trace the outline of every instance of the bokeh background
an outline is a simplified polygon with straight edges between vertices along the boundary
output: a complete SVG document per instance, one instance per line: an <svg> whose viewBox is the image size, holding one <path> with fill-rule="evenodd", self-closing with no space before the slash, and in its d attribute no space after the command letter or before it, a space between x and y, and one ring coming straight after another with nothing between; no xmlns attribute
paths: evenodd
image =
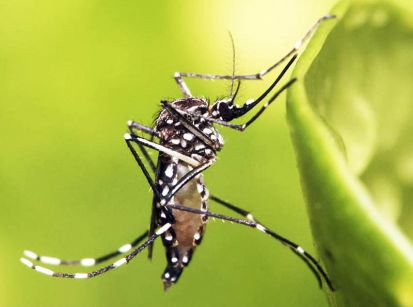
<svg viewBox="0 0 413 307"><path fill-rule="evenodd" d="M19 262L23 249L31 249L42 254L66 258L94 257L115 249L146 229L149 219L152 193L123 141L127 120L132 119L150 126L162 100L182 96L172 77L175 71L232 73L232 52L228 31L233 32L236 48L236 72L253 73L268 66L284 55L318 18L330 10L331 0L251 1L140 1L22 0L0 2L0 131L2 143L0 153L0 306L268 306L326 306L326 300L308 269L287 250L269 238L248 228L211 221L202 245L178 284L167 293L163 292L160 276L165 266L164 250L159 241L156 245L154 259L149 263L145 252L127 266L92 280L58 280L30 271ZM211 192L251 211L265 223L314 252L293 152L285 119L284 96L244 134L221 128L226 142L217 164L204 174ZM229 93L229 82L188 80L193 94L214 98ZM276 76L273 72L263 81L243 82L239 101L258 96ZM230 213L212 202L211 211Z"/></svg>

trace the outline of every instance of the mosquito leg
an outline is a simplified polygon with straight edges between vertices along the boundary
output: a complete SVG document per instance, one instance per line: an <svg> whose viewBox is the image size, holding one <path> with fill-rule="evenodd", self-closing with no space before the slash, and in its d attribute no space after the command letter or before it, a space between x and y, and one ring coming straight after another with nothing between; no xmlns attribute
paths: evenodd
<svg viewBox="0 0 413 307"><path fill-rule="evenodd" d="M30 268L35 270L46 275L54 277L67 278L83 279L96 277L130 262L132 260L143 250L147 247L171 227L171 223L167 223L161 227L146 241L142 244L137 247L133 252L113 263L107 266L92 272L84 273L73 273L55 272L47 268L41 266L35 265L32 262L25 258L21 258L21 262Z"/></svg>
<svg viewBox="0 0 413 307"><path fill-rule="evenodd" d="M210 199L223 206L235 212L248 219L249 221L261 224L251 213L251 212L247 211L219 198L219 197L212 195L210 195ZM292 249L292 251L304 261L313 273L318 281L318 282L321 288L321 280L319 274L309 260L301 254L296 251L296 250Z"/></svg>
<svg viewBox="0 0 413 307"><path fill-rule="evenodd" d="M219 204L237 213L246 218L250 221L254 222L258 222L251 213L252 212L247 211L219 198L219 197L212 195L210 195L209 198Z"/></svg>
<svg viewBox="0 0 413 307"><path fill-rule="evenodd" d="M128 134L125 134L125 138L126 142L137 162L141 168L149 184L159 200L161 205L165 204L187 183L195 177L213 164L216 160L211 160L203 164L201 164L196 160L190 157L184 155L176 151L170 149L161 145L151 142L143 138ZM161 196L154 183L148 171L144 165L142 160L136 151L131 144L133 142L138 143L165 153L171 156L181 160L195 167L194 169L190 171L180 179L177 183L169 192L165 197Z"/></svg>
<svg viewBox="0 0 413 307"><path fill-rule="evenodd" d="M233 79L244 80L258 80L263 78L267 74L284 62L293 55L297 54L302 45L303 45L316 30L320 24L326 20L331 19L336 17L330 14L328 14L316 20L316 22L306 33L293 47L290 51L289 51L279 60L268 68L264 69L259 72L254 74L240 75L227 75L205 74L178 72L175 73L175 79L182 91L186 97L191 97L190 91L183 80L183 78L190 78L207 79L211 80L216 79L224 79L229 80Z"/></svg>
<svg viewBox="0 0 413 307"><path fill-rule="evenodd" d="M134 135L129 134L125 134L125 140L127 145L141 169L145 176L151 188L154 193L157 200L166 204L164 197L162 197L141 158L131 143L137 143L157 150L182 160L192 165L198 166L199 162L191 158L180 153L158 144L149 141L144 138L141 138ZM168 217L171 222L174 220L172 214L168 214L168 212L164 212L169 215ZM169 193L168 198L172 198L174 194Z"/></svg>
<svg viewBox="0 0 413 307"><path fill-rule="evenodd" d="M125 138L130 149L136 160L141 167L146 177L156 196L154 199L152 206L152 211L150 225L149 235L152 234L155 223L154 217L154 212L156 204L159 200L160 204L163 205L167 204L172 197L186 184L191 180L210 166L216 161L212 160L208 162L200 165L198 161L194 160L190 157L184 156L187 159L193 160L196 163L191 163L193 164L197 163L197 167L190 171L182 177L179 180L173 188L169 192L166 196L161 196L148 172L146 168L143 164L141 159L133 147L128 141L133 141L139 144L148 145L146 144L151 143L150 148L159 149L154 146L160 146L159 144L153 143L145 139L132 135L126 134ZM159 150L179 159L183 155L179 153L162 146L164 148L168 150L168 152L162 151L164 150ZM142 147L145 157L154 165L145 148ZM148 257L151 258L152 254L152 245L151 243L148 249L149 250ZM171 215L169 220L173 221L173 217ZM169 212L165 212L166 214Z"/></svg>
<svg viewBox="0 0 413 307"><path fill-rule="evenodd" d="M136 129L144 133L148 134L152 137L159 137L158 133L156 132L151 128L140 124L131 120L129 120L127 124L130 132L132 135L137 136L135 133L134 129ZM149 154L145 147L140 143L138 143L139 148L141 151L145 159L148 163L153 172L156 168L154 161L151 159Z"/></svg>
<svg viewBox="0 0 413 307"><path fill-rule="evenodd" d="M137 139L139 138L128 134L125 135L125 140L127 144L128 147L133 155L135 159L145 176L152 190L157 198L160 199L161 197L159 191L158 191L154 182L148 171L141 158L135 149L132 144L132 140Z"/></svg>
<svg viewBox="0 0 413 307"><path fill-rule="evenodd" d="M272 102L278 98L281 93L282 93L298 80L295 78L289 81L272 96L269 100L269 101L264 104L258 111L254 116L245 123L241 125L235 125L237 130L243 131L249 126L257 119L258 119L265 110L270 106Z"/></svg>
<svg viewBox="0 0 413 307"><path fill-rule="evenodd" d="M125 134L124 137L128 145L133 142L135 143L139 143L145 146L167 154L168 155L176 158L187 163L192 166L199 166L200 164L197 160L166 147L156 143L150 141L144 138L139 137L135 135L127 134Z"/></svg>
<svg viewBox="0 0 413 307"><path fill-rule="evenodd" d="M125 140L130 150L145 176L151 188L155 195L155 201L159 200L160 204L163 205L167 203L174 196L176 192L180 189L189 181L204 170L211 165L215 161L210 161L205 164L201 164L197 161L191 158L180 153L158 144L149 141L144 138L141 138L134 135L125 134ZM133 142L140 144L167 154L173 157L175 157L183 161L196 167L191 171L187 174L181 178L171 191L164 198L158 190L153 180L143 162L141 158L135 149L132 145ZM172 222L175 221L171 213L165 210L168 220ZM153 221L151 219L151 226ZM150 230L149 234L152 232Z"/></svg>
<svg viewBox="0 0 413 307"><path fill-rule="evenodd" d="M127 252L138 245L148 235L148 231L146 231L131 242L120 247L115 251L96 258L85 258L78 260L65 260L54 257L45 256L41 256L31 251L27 250L24 251L24 255L29 258L40 262L45 264L52 265L72 265L91 266L96 265L102 262L104 262L117 256Z"/></svg>
<svg viewBox="0 0 413 307"><path fill-rule="evenodd" d="M134 129L136 129L144 133L155 137L159 137L159 135L153 128L143 125L132 120L129 120L127 123L130 133L136 135Z"/></svg>
<svg viewBox="0 0 413 307"><path fill-rule="evenodd" d="M232 123L221 120L211 118L207 118L208 121L223 126L239 131L243 132L249 126L266 110L277 97L287 89L294 83L298 80L294 78L289 81L272 96L269 101L265 103L255 115L245 123L243 124L232 124Z"/></svg>
<svg viewBox="0 0 413 307"><path fill-rule="evenodd" d="M147 146L156 149L163 148L175 154L180 155L185 158L193 160L193 159L176 152L170 149L149 141L143 138L128 134L125 134L125 140L127 145L141 169L145 176L154 194L154 202L162 202L163 198L161 194L158 190L156 186L154 181L150 175L141 158L135 149L132 144L133 142ZM175 222L174 218L172 214L169 210L165 210L164 212L166 216L168 222L173 223ZM149 235L151 234L152 230L153 220L151 220ZM172 198L173 194L169 197ZM198 162L194 160L196 162L199 164Z"/></svg>
<svg viewBox="0 0 413 307"><path fill-rule="evenodd" d="M150 237L155 232L156 224L157 226L156 215L156 205L157 201L156 198L154 198L152 204L150 219L148 236ZM150 243L148 247L148 259L152 260L153 250L153 243Z"/></svg>
<svg viewBox="0 0 413 307"><path fill-rule="evenodd" d="M185 97L192 97L192 95L188 87L183 79L184 75L186 77L185 73L176 72L175 71L174 78Z"/></svg>
<svg viewBox="0 0 413 307"><path fill-rule="evenodd" d="M167 203L172 197L174 195L186 184L191 180L210 166L215 162L210 160L210 162L199 166L186 174L182 177L180 179L176 184L171 190L169 194L165 196L165 199L162 199L160 203L163 205ZM157 200L158 199L154 198L151 215L149 235L152 234L155 227L155 208ZM149 164L153 163L153 162L147 153L146 148L143 147L142 149L144 152L144 156L147 157ZM152 243L148 248L148 258L151 259L152 257L152 248L153 250ZM146 156L145 154L146 151Z"/></svg>
<svg viewBox="0 0 413 307"><path fill-rule="evenodd" d="M128 127L131 133L134 137L138 137L137 136L134 131L134 129L138 129L140 131L150 135L153 137L155 136L158 137L160 136L151 128L140 124L130 120L128 123ZM159 198L155 196L152 202L151 214L150 217L149 230L147 234L149 237L153 235L155 231L156 225L156 205ZM155 164L144 145L140 142L136 142L138 145L145 159L148 163L153 173L155 174L156 170ZM153 250L153 243L150 243L148 247L148 258L152 260Z"/></svg>
<svg viewBox="0 0 413 307"><path fill-rule="evenodd" d="M158 133L154 131L151 127L148 127L136 122L129 120L127 123L130 132L133 136L138 137L135 133L135 129L136 129L144 133L149 135L153 138L154 137L159 137ZM156 226L156 204L159 198L155 196L152 202L151 214L150 216L149 231L147 232L147 236L150 237L154 234ZM138 142L137 143L139 148L143 155L143 156L148 163L154 175L156 171L156 167L154 162L151 158L149 154L144 145ZM152 260L153 248L153 243L150 243L148 247L148 258Z"/></svg>
<svg viewBox="0 0 413 307"><path fill-rule="evenodd" d="M197 209L187 207L175 204L169 204L168 207L179 210L190 212L196 214L200 214L220 219L229 221L250 227L258 230L270 236L289 248L293 252L302 259L316 276L319 283L322 277L333 292L334 288L327 274L316 259L310 254L297 244L282 236L271 230L260 223L252 221L239 219L231 217Z"/></svg>
<svg viewBox="0 0 413 307"><path fill-rule="evenodd" d="M267 96L280 81L284 76L297 58L297 55L294 55L285 66L283 69L274 81L257 99L253 100L248 100L245 104L240 107L236 105L232 112L233 112L232 117L233 119L238 118L246 114L251 110L259 103L264 99L267 97Z"/></svg>
<svg viewBox="0 0 413 307"><path fill-rule="evenodd" d="M231 117L234 119L242 116L246 114L250 111L267 96L280 81L282 79L298 56L294 55L289 61L274 81L257 99L253 100L249 100L242 106L234 105L234 108L230 111L232 112ZM296 81L296 79L293 79L288 82L273 95L266 104L262 106L260 110L248 121L244 124L233 124L229 122L217 119L211 118L206 118L208 121L228 127L239 131L243 131L262 114L265 110L276 98ZM184 119L184 116L170 104L162 102L163 106L169 111L176 116L180 116L180 119ZM202 131L196 134L202 141L207 136L202 136ZM197 127L187 127L191 125L189 124L184 126L192 129L193 131ZM192 130L191 132L195 134Z"/></svg>
<svg viewBox="0 0 413 307"><path fill-rule="evenodd" d="M155 196L152 202L152 204L149 227L148 238L154 234L156 226L156 203L158 202L158 198ZM144 127L142 130L142 125L132 121L128 121L128 126L130 131L132 135L136 136L134 133L133 128L136 128L140 130L153 136L156 134L152 129L148 127ZM145 159L148 163L154 175L156 171L156 167L154 162L150 156L146 148L140 143L138 143L139 148L141 151ZM153 242L148 247L148 258L152 260L153 250Z"/></svg>
<svg viewBox="0 0 413 307"><path fill-rule="evenodd" d="M268 102L263 105L255 115L244 124L242 126L242 130L240 131L243 131L259 117L271 104L274 100L276 100L278 96L291 86L293 83L297 81L297 79L293 78L295 79L292 79L288 82L273 95Z"/></svg>
<svg viewBox="0 0 413 307"><path fill-rule="evenodd" d="M263 70L257 74L258 78L259 79L260 79L265 75L271 71L285 61L291 56L298 53L303 44L310 38L312 34L316 31L320 24L327 20L336 18L336 16L331 14L327 14L318 19L313 25L300 40L296 42L296 43L290 51L278 61L274 64L268 68Z"/></svg>

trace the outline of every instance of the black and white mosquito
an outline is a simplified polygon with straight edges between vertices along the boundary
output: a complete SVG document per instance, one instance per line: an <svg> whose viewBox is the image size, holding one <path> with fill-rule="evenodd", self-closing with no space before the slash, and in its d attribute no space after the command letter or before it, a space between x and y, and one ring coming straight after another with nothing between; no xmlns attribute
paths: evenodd
<svg viewBox="0 0 413 307"><path fill-rule="evenodd" d="M223 138L213 125L220 125L240 131L243 131L251 125L278 96L294 83L297 79L292 79L281 86L251 118L243 124L234 124L230 122L247 114L261 102L265 100L282 79L297 58L299 49L323 21L334 18L331 14L319 19L285 56L270 67L258 73L249 75L218 75L187 73L175 73L174 77L184 97L170 102L161 100L162 108L152 128L132 121L128 121L129 133L125 135L126 143L147 180L153 192L152 212L149 229L130 243L123 245L115 251L96 258L86 258L78 260L64 260L53 257L42 256L30 251L24 251L25 258L21 258L22 262L30 268L47 275L55 277L82 279L96 277L130 262L146 247L149 251L149 258L152 258L152 244L160 236L166 251L167 265L162 277L165 289L176 283L185 268L190 262L196 247L200 244L205 233L206 225L209 217L229 221L256 229L268 235L288 248L304 262L313 273L321 288L323 280L330 289L334 289L329 277L316 259L297 244L282 236L262 224L247 211L227 202L216 196L210 194L204 182L203 171L215 163L217 152L221 150L224 144ZM183 78L218 79L232 80L231 93L230 98L217 100L211 106L206 99L193 97ZM240 106L235 103L241 80L258 80L284 62L288 62L271 85L256 99L250 99ZM92 266L126 253L128 254L109 265L87 273L72 273L56 272L31 262L37 261L50 265L71 265ZM245 220L210 212L207 207L209 199L243 216ZM156 165L148 153L147 148L158 151L158 160ZM238 80L236 88L232 94L234 80ZM140 132L150 138L139 136ZM145 165L145 159L150 169Z"/></svg>

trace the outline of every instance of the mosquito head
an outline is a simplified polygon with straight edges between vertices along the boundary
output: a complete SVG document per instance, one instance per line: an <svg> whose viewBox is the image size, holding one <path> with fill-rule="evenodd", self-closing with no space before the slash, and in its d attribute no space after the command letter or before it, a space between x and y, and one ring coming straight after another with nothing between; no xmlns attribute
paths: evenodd
<svg viewBox="0 0 413 307"><path fill-rule="evenodd" d="M229 122L230 121L234 119L234 113L233 111L234 107L233 100L232 98L229 98L225 99L220 99L215 102L211 107L211 110L210 110L212 118L221 120Z"/></svg>
<svg viewBox="0 0 413 307"><path fill-rule="evenodd" d="M210 115L215 119L223 120L224 121L228 122L240 116L237 111L238 107L234 105L234 101L239 91L241 82L239 80L234 94L233 96L231 92L232 97L223 99L219 99L215 101L215 102L211 107L210 111Z"/></svg>

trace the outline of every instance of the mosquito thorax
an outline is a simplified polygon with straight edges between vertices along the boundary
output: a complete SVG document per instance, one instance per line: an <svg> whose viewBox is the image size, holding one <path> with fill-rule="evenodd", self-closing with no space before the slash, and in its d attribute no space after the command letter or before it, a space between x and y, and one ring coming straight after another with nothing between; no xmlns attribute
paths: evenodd
<svg viewBox="0 0 413 307"><path fill-rule="evenodd" d="M203 98L196 98L192 97L175 100L169 103L185 118L186 122L170 113L167 109L163 109L160 113L156 121L155 129L159 133L161 143L183 154L188 155L197 160L207 160L215 158L216 151L218 151L224 146L224 140L217 130L207 118L212 118L207 100ZM188 130L188 123L197 129Z"/></svg>

